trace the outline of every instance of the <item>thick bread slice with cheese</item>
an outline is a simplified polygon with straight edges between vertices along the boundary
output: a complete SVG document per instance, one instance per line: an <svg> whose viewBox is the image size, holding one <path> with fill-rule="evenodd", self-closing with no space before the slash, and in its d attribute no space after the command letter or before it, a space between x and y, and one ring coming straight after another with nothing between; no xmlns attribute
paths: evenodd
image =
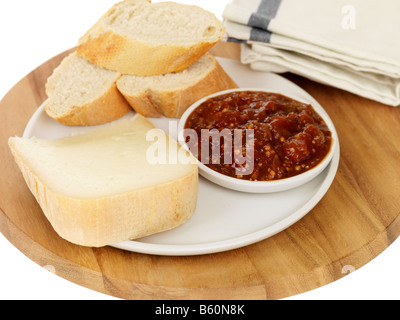
<svg viewBox="0 0 400 320"><path fill-rule="evenodd" d="M77 52L86 59L99 66L125 74L148 76L182 71L195 62L223 37L225 30L223 23L213 14L199 7L186 5L170 2L151 3L146 0L125 0L115 5L79 40Z"/></svg>
<svg viewBox="0 0 400 320"><path fill-rule="evenodd" d="M70 242L85 246L99 247L145 236L174 228L188 220L196 208L198 187L198 172L196 160L176 142L159 130L154 128L153 124L140 115L136 115L129 119L125 118L83 134L56 140L46 140L34 138L26 139L15 137L9 139L9 145L16 161L30 189L57 233ZM151 140L146 138L147 134L167 143L158 148ZM178 157L179 161L171 161L170 155Z"/></svg>
<svg viewBox="0 0 400 320"><path fill-rule="evenodd" d="M155 76L141 76L123 75L117 82L117 87L135 111L147 117L159 117L163 115L172 118L180 118L189 106L198 100L212 93L237 87L236 83L230 78L217 61L210 53L207 53L190 67L181 72Z"/></svg>
<svg viewBox="0 0 400 320"><path fill-rule="evenodd" d="M58 68L56 68L46 83L46 91L48 98L45 104L45 112L52 118L65 125L76 126L84 126L104 124L120 118L128 113L132 109L116 87L116 82L121 75L117 72L108 70L95 66L78 55L74 52L64 59Z"/></svg>

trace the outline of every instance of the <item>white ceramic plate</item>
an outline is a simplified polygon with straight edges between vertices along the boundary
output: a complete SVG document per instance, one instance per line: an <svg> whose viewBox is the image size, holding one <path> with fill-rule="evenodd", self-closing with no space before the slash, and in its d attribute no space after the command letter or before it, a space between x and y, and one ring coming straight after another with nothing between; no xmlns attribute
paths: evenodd
<svg viewBox="0 0 400 320"><path fill-rule="evenodd" d="M302 218L318 203L328 190L336 175L340 154L338 146L331 162L325 170L313 180L297 188L282 192L267 194L254 194L235 191L219 186L205 179L200 177L197 209L191 218L183 225L174 229L133 241L127 241L112 246L128 251L159 255L172 255L177 256L207 254L225 251L249 245L267 238L287 228ZM220 63L236 83L241 87L261 88L280 93L317 106L318 102L302 89L279 75L269 73L253 71L237 62L226 59L219 59ZM35 136L39 138L55 139L92 130L94 127L68 127L60 124L48 117L41 106L29 121L24 133L24 137L30 137ZM158 127L164 130L177 140L177 121L165 118L149 119Z"/></svg>

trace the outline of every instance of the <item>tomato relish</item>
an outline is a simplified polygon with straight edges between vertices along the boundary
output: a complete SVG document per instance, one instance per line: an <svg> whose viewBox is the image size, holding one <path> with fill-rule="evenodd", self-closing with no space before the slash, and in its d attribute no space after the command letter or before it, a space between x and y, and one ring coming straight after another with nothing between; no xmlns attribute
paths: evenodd
<svg viewBox="0 0 400 320"><path fill-rule="evenodd" d="M219 160L215 161L215 153L207 152L206 160L202 155L202 144L209 144L209 148L215 148L215 144L208 137L199 139L196 144L198 159L211 169L228 176L240 179L254 181L264 181L277 180L296 176L317 166L328 155L332 142L332 135L327 125L310 104L302 103L280 94L257 91L236 91L211 98L204 102L195 109L187 119L185 129L193 129L199 138L206 130L230 131L232 134L240 128L244 135L245 130L252 130L252 141L241 139L241 156L246 157L246 163L238 164L233 158L236 150L229 155L230 161L227 161L226 148L223 141L218 145L219 151ZM244 174L237 168L251 163L252 170ZM252 152L247 152L249 144L252 148Z"/></svg>

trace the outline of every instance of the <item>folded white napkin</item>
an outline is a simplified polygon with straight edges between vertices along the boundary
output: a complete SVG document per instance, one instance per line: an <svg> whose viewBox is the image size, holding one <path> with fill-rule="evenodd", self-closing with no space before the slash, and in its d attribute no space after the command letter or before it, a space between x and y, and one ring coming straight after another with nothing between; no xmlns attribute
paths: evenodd
<svg viewBox="0 0 400 320"><path fill-rule="evenodd" d="M339 88L373 100L375 100L389 105L396 106L400 105L400 79L396 79L381 75L364 72L358 72L342 66L336 66L308 56L289 51L254 45L252 50L248 45L242 45L242 62L250 65L252 69L278 73L287 72L295 73L318 82Z"/></svg>
<svg viewBox="0 0 400 320"><path fill-rule="evenodd" d="M400 11L400 0L385 0L381 2L374 0L233 0L226 7L223 14L229 38L248 43L242 48L242 62L251 64L252 68L269 71L280 72L289 71L390 105L396 106L400 105L400 35L400 19L396 19Z"/></svg>

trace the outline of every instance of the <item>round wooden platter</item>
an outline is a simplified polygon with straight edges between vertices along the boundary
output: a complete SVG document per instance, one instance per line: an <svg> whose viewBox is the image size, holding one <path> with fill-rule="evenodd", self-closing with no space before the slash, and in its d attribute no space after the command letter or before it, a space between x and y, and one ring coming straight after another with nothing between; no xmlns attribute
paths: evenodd
<svg viewBox="0 0 400 320"><path fill-rule="evenodd" d="M285 76L306 90L321 103L330 115L337 129L341 145L341 157L338 171L332 186L317 206L296 224L270 238L252 245L231 251L207 255L182 257L156 256L123 251L112 247L92 248L78 246L61 239L52 228L26 185L21 174L14 161L7 145L8 137L16 135L21 136L30 117L46 98L44 87L47 78L66 55L67 51L45 63L29 74L13 87L0 103L0 230L15 247L41 266L53 266L57 275L82 286L113 296L125 299L278 299L299 294L332 282L346 275L348 270L354 270L367 263L389 246L400 234L400 169L400 109L380 104L331 87L325 86L291 74ZM222 43L211 50L214 54L237 59L239 54L238 45Z"/></svg>

